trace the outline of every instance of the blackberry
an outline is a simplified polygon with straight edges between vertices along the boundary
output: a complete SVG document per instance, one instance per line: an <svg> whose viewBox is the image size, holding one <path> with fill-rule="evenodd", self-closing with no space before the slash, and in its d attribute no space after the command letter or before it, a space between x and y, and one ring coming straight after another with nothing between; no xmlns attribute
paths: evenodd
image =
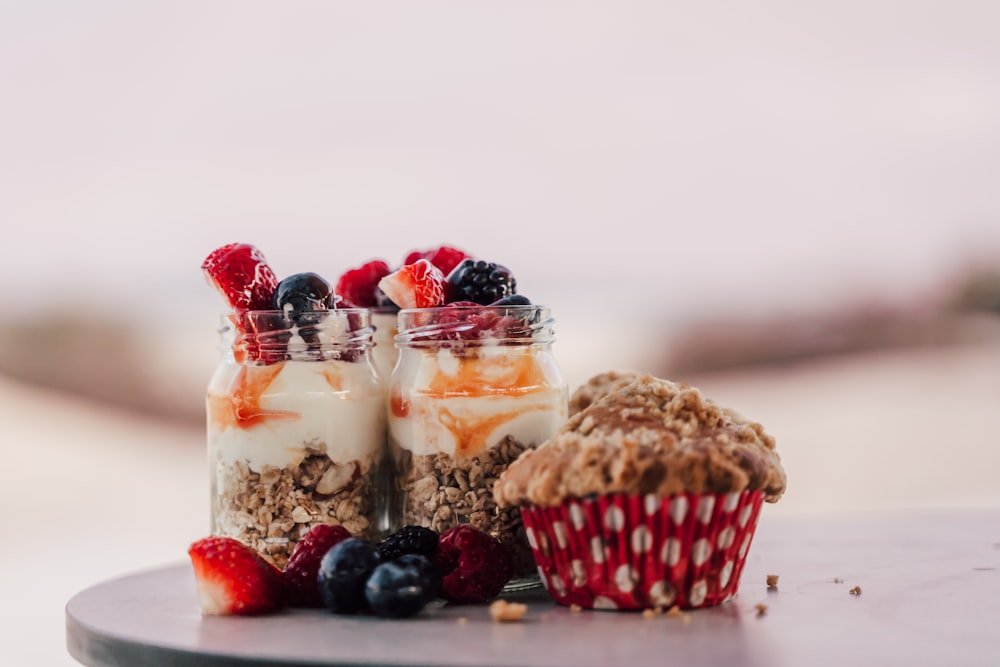
<svg viewBox="0 0 1000 667"><path fill-rule="evenodd" d="M508 268L502 265L481 260L465 259L451 271L445 282L445 302L469 301L482 305L488 305L502 298L516 293L516 280Z"/></svg>
<svg viewBox="0 0 1000 667"><path fill-rule="evenodd" d="M379 561L384 562L393 560L405 554L418 554L429 558L433 556L438 546L438 533L428 528L414 525L409 525L401 528L381 541L376 549L376 556Z"/></svg>

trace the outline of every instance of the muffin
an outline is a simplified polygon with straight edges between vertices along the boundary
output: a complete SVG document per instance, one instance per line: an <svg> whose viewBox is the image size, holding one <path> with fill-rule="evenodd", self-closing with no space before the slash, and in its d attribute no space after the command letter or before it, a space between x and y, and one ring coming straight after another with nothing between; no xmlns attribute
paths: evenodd
<svg viewBox="0 0 1000 667"><path fill-rule="evenodd" d="M625 386L608 391L572 416L550 440L520 456L499 478L493 489L499 507L519 507L540 575L551 596L561 604L605 609L692 608L711 606L729 599L735 593L763 502L776 502L785 490L786 477L772 439L758 423L733 420L729 412L703 396L699 390L642 373ZM615 384L597 376L592 386Z"/></svg>

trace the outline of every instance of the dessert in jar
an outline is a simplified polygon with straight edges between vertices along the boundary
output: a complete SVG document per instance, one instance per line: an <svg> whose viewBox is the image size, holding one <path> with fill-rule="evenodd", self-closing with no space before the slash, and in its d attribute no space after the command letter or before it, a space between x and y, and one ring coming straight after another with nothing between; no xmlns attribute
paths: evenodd
<svg viewBox="0 0 1000 667"><path fill-rule="evenodd" d="M342 525L354 535L373 536L379 529L378 474L385 451L385 393L371 360L372 331L367 310L340 308L328 283L316 274L293 274L279 283L257 249L245 244L229 244L210 255L203 268L234 309L222 319L222 359L209 383L206 402L213 534L237 538L282 567L298 540L317 524Z"/></svg>
<svg viewBox="0 0 1000 667"><path fill-rule="evenodd" d="M536 583L535 566L517 508L498 509L491 490L497 478L524 451L542 443L560 427L567 417L568 388L552 353L553 320L548 309L514 293L515 283L506 267L470 258L463 261L445 278L426 259L407 266L381 280L380 286L393 301L402 305L396 342L400 356L389 382L389 444L392 466L390 526L421 525L440 532L460 523L469 523L499 538L509 549L515 563L511 589Z"/></svg>

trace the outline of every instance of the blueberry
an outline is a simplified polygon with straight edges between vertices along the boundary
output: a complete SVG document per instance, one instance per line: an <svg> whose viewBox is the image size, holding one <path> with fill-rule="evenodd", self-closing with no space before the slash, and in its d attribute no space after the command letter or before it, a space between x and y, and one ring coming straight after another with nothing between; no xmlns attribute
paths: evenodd
<svg viewBox="0 0 1000 667"><path fill-rule="evenodd" d="M527 306L532 304L529 298L519 294L510 294L488 305L497 307L516 306Z"/></svg>
<svg viewBox="0 0 1000 667"><path fill-rule="evenodd" d="M404 554L419 554L431 558L438 546L438 533L426 527L414 525L409 525L401 528L381 541L376 549L378 559L383 562L392 560Z"/></svg>
<svg viewBox="0 0 1000 667"><path fill-rule="evenodd" d="M392 618L404 618L418 613L426 603L433 599L440 585L439 580L429 560L421 555L409 554L397 559L379 564L372 572L365 586L365 597L370 608L376 615Z"/></svg>
<svg viewBox="0 0 1000 667"><path fill-rule="evenodd" d="M374 545L359 538L349 538L332 547L321 560L317 578L317 585L324 604L330 611L340 614L352 614L364 611L366 607L365 592L365 583L376 564L375 549Z"/></svg>
<svg viewBox="0 0 1000 667"><path fill-rule="evenodd" d="M278 283L272 298L272 305L275 310L281 310L294 315L308 311L327 310L332 290L329 283L316 273L297 273L287 277Z"/></svg>
<svg viewBox="0 0 1000 667"><path fill-rule="evenodd" d="M318 344L319 340L315 326L321 322L331 300L332 290L329 283L316 273L299 273L288 276L278 283L272 298L272 307L285 313L289 326L298 326L301 338L312 345Z"/></svg>

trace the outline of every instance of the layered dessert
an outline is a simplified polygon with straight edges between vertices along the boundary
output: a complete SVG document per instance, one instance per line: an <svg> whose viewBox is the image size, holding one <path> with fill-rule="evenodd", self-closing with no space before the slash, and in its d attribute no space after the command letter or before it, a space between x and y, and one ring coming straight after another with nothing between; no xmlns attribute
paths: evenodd
<svg viewBox="0 0 1000 667"><path fill-rule="evenodd" d="M213 534L236 538L282 566L298 540L317 524L341 525L354 535L373 536L380 530L379 471L385 448L385 393L371 360L372 331L367 310L342 308L327 282L315 274L295 274L278 282L261 254L252 246L233 244L216 250L203 265L207 275L229 302L234 311L224 318L222 360L210 381L206 398Z"/></svg>
<svg viewBox="0 0 1000 667"><path fill-rule="evenodd" d="M399 314L396 342L400 355L389 385L389 435L394 491L390 513L393 525L422 525L438 531L467 522L497 537L512 551L516 585L534 573L535 567L517 508L499 509L493 499L492 484L521 453L545 441L567 418L568 389L552 353L553 321L548 310L515 293L515 282L506 267L467 257L446 276L426 259L407 265L380 281L381 290L404 308Z"/></svg>

